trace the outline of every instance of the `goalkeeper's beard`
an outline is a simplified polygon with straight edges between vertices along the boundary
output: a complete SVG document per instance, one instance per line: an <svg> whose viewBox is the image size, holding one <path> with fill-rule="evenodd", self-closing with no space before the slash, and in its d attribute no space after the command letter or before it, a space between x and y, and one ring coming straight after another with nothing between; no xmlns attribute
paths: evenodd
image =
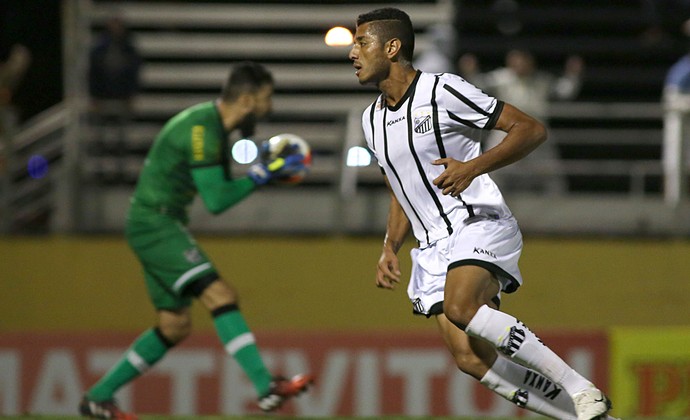
<svg viewBox="0 0 690 420"><path fill-rule="evenodd" d="M257 119L256 114L250 113L239 123L237 127L240 131L242 138L250 138L254 135L256 130Z"/></svg>

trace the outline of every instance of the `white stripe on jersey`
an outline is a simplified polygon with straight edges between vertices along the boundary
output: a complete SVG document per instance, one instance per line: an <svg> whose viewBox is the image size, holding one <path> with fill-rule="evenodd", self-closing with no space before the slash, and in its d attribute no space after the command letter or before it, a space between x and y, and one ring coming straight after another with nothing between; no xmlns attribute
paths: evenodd
<svg viewBox="0 0 690 420"><path fill-rule="evenodd" d="M386 106L383 94L364 111L362 119L363 130L367 143L387 177L396 196L411 223L414 235L421 244L429 244L448 235L453 231L448 214L457 210L466 212L468 217L480 214L489 214L493 217L507 217L511 214L497 186L486 173L475 178L468 188L457 198L446 195L432 183L445 168L430 163L439 158L450 157L460 161L468 161L481 154L481 140L494 126L504 104L488 95L458 76L451 74L434 74L419 72L401 101L394 107Z"/></svg>

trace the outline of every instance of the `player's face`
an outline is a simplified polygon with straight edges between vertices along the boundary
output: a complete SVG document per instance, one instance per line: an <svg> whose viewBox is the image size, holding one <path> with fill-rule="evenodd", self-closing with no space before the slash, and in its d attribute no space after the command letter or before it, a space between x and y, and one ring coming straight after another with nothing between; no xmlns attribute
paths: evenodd
<svg viewBox="0 0 690 420"><path fill-rule="evenodd" d="M270 112L272 108L272 104L273 86L270 84L266 84L259 89L254 95L254 99L255 103L254 108L252 113L258 118L264 117Z"/></svg>
<svg viewBox="0 0 690 420"><path fill-rule="evenodd" d="M379 83L387 78L390 64L389 60L385 53L385 43L381 42L374 32L374 27L368 22L358 26L354 38L354 43L349 53L349 57L353 62L353 66L356 70L355 74L358 78L360 84Z"/></svg>
<svg viewBox="0 0 690 420"><path fill-rule="evenodd" d="M255 92L251 93L246 93L241 96L238 102L242 104L242 111L244 115L241 120L234 126L241 131L243 137L250 137L254 135L257 121L268 114L272 108L273 85L269 84L265 84Z"/></svg>

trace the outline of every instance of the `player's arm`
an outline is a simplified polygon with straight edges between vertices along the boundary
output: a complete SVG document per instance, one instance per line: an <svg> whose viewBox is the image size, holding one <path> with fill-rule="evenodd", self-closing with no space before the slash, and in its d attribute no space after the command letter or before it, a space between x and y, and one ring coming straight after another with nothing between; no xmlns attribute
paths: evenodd
<svg viewBox="0 0 690 420"><path fill-rule="evenodd" d="M444 172L434 180L434 184L443 190L443 194L448 194L456 196L466 189L477 176L488 173L522 159L544 142L547 137L546 129L542 123L509 104L505 102L493 128L506 132L506 137L496 146L490 149L476 158L466 162L461 162L451 158L436 159L433 164L446 166Z"/></svg>
<svg viewBox="0 0 690 420"><path fill-rule="evenodd" d="M251 194L256 188L256 184L251 178L247 176L234 179L228 179L222 166L218 165L196 167L192 169L192 175L198 191L206 208L213 214L218 214L238 203Z"/></svg>
<svg viewBox="0 0 690 420"><path fill-rule="evenodd" d="M401 274L397 254L404 242L410 230L411 225L404 211L392 190L386 176L385 181L388 187L391 198L386 227L386 233L383 245L382 252L377 264L376 283L377 287L389 289L393 289L395 283L399 283Z"/></svg>
<svg viewBox="0 0 690 420"><path fill-rule="evenodd" d="M262 161L251 166L246 177L232 179L228 177L222 164L211 161L203 165L193 166L192 175L198 191L207 209L214 214L218 214L238 203L248 196L259 186L267 184L275 178L287 177L304 169L304 156L298 153L293 153L287 156L281 156L267 162Z"/></svg>
<svg viewBox="0 0 690 420"><path fill-rule="evenodd" d="M512 105L505 103L494 128L507 133L506 137L496 146L477 158L470 161L475 171L479 174L487 173L516 162L529 154L547 139L547 132L545 126L540 122Z"/></svg>

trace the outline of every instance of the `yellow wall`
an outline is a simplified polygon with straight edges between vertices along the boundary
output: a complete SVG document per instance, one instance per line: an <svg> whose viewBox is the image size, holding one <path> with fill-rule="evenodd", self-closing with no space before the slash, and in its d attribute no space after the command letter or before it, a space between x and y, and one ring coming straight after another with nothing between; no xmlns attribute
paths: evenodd
<svg viewBox="0 0 690 420"><path fill-rule="evenodd" d="M251 326L258 330L361 330L434 328L433 322L412 315L403 286L393 293L373 287L374 267L379 254L381 238L243 237L202 237L199 241L216 263L222 274L240 290L242 308ZM503 308L535 328L597 328L632 325L690 325L690 243L685 241L593 240L527 238L521 263L525 284L516 294L505 296ZM93 236L73 237L55 236L51 237L7 237L0 239L0 331L91 330L140 330L151 325L155 317L146 295L138 264L120 236ZM194 317L197 329L211 329L209 317L195 304ZM405 270L410 268L406 249L401 252Z"/></svg>

